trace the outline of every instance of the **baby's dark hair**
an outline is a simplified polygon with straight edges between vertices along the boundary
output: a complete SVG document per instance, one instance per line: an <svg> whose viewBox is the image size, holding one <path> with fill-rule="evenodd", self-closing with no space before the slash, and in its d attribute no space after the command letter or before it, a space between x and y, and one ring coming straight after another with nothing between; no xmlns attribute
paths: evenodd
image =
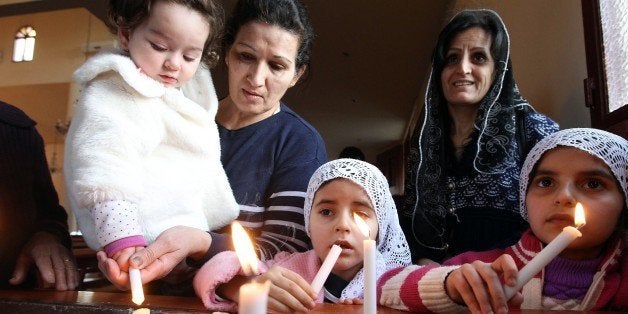
<svg viewBox="0 0 628 314"><path fill-rule="evenodd" d="M209 34L204 47L201 61L211 67L215 66L219 59L218 52L220 48L220 44L224 25L224 13L222 7L213 0L109 0L109 11L107 25L112 33L116 34L119 28L133 30L147 20L150 15L153 4L160 1L182 5L198 13L205 18L209 26Z"/></svg>

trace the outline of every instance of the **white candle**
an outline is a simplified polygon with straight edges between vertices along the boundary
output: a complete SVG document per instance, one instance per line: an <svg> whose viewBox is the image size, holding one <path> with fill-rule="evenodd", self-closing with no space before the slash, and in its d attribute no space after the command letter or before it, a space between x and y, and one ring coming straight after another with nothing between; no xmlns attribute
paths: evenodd
<svg viewBox="0 0 628 314"><path fill-rule="evenodd" d="M268 294L271 282L267 281L262 283L254 282L244 284L239 288L238 307L238 313L243 314L259 314L266 313L267 307ZM233 244L243 271L247 276L258 275L258 260L249 237L244 229L238 222L234 221L231 227Z"/></svg>
<svg viewBox="0 0 628 314"><path fill-rule="evenodd" d="M238 313L241 314L265 314L267 311L267 305L268 295L270 284L269 280L262 283L253 282L242 285L239 290Z"/></svg>
<svg viewBox="0 0 628 314"><path fill-rule="evenodd" d="M354 213L354 219L359 228L366 238L363 242L364 262L363 260L364 282L364 302L363 307L364 313L371 314L375 314L377 310L376 289L376 245L375 240L370 239L370 229L364 220Z"/></svg>
<svg viewBox="0 0 628 314"><path fill-rule="evenodd" d="M564 230L555 238L539 253L519 271L516 284L514 287L504 285L504 292L507 300L509 300L533 277L537 274L549 263L557 256L572 242L577 238L582 236L582 234L576 227L568 226L562 229ZM577 203L575 213L575 223L578 228L585 224L584 216L584 212L580 203Z"/></svg>
<svg viewBox="0 0 628 314"><path fill-rule="evenodd" d="M142 286L141 274L139 269L131 267L129 269L129 276L131 288L132 296L132 300L135 304L139 305L143 303L145 299Z"/></svg>
<svg viewBox="0 0 628 314"><path fill-rule="evenodd" d="M318 272L312 281L311 286L315 293L318 294L322 288L325 282L337 260L342 251L342 249L337 245L333 245L327 255Z"/></svg>

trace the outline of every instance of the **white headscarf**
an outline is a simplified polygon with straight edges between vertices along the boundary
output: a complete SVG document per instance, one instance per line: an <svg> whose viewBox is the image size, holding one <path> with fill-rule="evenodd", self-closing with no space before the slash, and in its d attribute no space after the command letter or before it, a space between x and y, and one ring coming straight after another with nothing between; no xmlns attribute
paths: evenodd
<svg viewBox="0 0 628 314"><path fill-rule="evenodd" d="M620 185L624 196L625 206L628 207L628 141L620 136L601 130L589 128L573 128L559 131L546 137L536 144L529 153L522 168L520 183L520 212L523 218L527 220L527 210L525 204L525 200L528 188L529 176L537 163L547 151L560 146L574 147L590 154L600 159L608 166Z"/></svg>
<svg viewBox="0 0 628 314"><path fill-rule="evenodd" d="M305 199L304 210L305 225L306 231L310 236L309 219L312 207L312 202L317 191L322 184L335 178L346 178L361 186L366 192L376 213L378 226L376 269L377 277L381 276L384 272L392 268L409 265L411 261L410 253L408 245L399 223L397 212L386 178L376 167L366 162L354 159L338 159L326 163L317 169L310 179ZM363 271L361 269L341 293L341 298L363 298Z"/></svg>

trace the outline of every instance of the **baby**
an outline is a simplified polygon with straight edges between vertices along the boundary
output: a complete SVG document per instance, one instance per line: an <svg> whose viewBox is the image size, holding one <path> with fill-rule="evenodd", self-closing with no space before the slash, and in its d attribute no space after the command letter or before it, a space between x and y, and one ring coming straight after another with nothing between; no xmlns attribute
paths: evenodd
<svg viewBox="0 0 628 314"><path fill-rule="evenodd" d="M86 241L91 248L104 251L126 272L129 256L152 241L164 230L179 225L211 230L227 224L237 216L238 208L221 164L218 132L214 119L217 108L217 100L209 72L201 63L211 62L215 55L212 50L222 28L218 9L213 0L176 1L164 0L123 1L113 0L109 2L111 19L116 28L122 51L105 52L90 58L75 73L75 79L84 85L76 107L67 139L65 167L70 203ZM180 89L186 85L193 85L195 101L186 97Z"/></svg>

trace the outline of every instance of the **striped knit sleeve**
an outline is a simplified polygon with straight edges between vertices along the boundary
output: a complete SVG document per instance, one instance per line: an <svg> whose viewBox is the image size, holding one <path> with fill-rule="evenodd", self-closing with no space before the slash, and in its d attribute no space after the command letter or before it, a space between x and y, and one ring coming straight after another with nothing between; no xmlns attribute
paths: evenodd
<svg viewBox="0 0 628 314"><path fill-rule="evenodd" d="M467 311L466 307L457 304L450 299L445 291L444 281L447 275L460 266L425 266L412 265L391 270L382 275L378 281L378 300L381 305L400 310L415 312L449 313L454 312Z"/></svg>

